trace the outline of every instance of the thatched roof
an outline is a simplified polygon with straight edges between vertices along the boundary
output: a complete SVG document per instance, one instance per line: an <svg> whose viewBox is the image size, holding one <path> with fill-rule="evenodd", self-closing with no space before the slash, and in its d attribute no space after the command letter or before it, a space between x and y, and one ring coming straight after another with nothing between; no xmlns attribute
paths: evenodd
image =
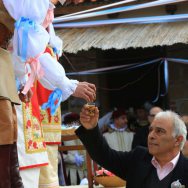
<svg viewBox="0 0 188 188"><path fill-rule="evenodd" d="M81 50L88 50L92 47L99 48L103 50L114 48L117 49L126 49L130 47L136 48L139 47L144 47L142 48L156 46L171 45L177 43L188 43L188 22L179 22L177 23L167 23L155 24L127 25L123 24L119 25L111 25L102 27L84 28L79 28L65 29L57 30L57 34L63 39L64 43L64 51L71 53L76 53Z"/></svg>

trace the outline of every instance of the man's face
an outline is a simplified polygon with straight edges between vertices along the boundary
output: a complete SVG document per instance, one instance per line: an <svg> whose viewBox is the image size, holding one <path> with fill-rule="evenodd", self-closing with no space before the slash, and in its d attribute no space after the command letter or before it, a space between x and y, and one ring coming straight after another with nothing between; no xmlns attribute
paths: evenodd
<svg viewBox="0 0 188 188"><path fill-rule="evenodd" d="M137 118L140 120L147 120L147 114L146 110L142 109L137 109L136 114L137 114Z"/></svg>
<svg viewBox="0 0 188 188"><path fill-rule="evenodd" d="M157 119L155 118L151 125L149 129L148 141L148 145L149 153L156 157L161 157L173 153L175 149L176 138L172 137L173 131L172 121L169 119L163 118ZM176 148L177 150L177 147Z"/></svg>
<svg viewBox="0 0 188 188"><path fill-rule="evenodd" d="M127 116L125 115L123 115L119 117L114 120L114 123L116 127L121 128L125 127L126 126L128 121L127 120Z"/></svg>
<svg viewBox="0 0 188 188"><path fill-rule="evenodd" d="M156 114L162 111L163 110L158 107L153 107L150 111L148 115L148 120L150 124L152 123L154 119Z"/></svg>

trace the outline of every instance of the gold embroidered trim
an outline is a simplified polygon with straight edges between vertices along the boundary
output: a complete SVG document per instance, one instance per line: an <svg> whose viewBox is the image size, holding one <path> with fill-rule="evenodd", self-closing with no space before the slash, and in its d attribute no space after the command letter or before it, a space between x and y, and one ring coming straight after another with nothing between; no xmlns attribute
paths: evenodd
<svg viewBox="0 0 188 188"><path fill-rule="evenodd" d="M26 153L38 153L44 151L46 151L46 145L44 140L44 136L41 127L41 125L38 119L34 116L33 117L32 111L32 107L31 103L26 103L28 104L22 103L23 117L24 136L25 141L25 145Z"/></svg>

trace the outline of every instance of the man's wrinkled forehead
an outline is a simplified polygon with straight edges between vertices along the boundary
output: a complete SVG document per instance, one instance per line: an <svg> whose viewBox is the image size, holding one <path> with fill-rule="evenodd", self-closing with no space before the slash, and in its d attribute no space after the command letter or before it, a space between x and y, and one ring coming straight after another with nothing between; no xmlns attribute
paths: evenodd
<svg viewBox="0 0 188 188"><path fill-rule="evenodd" d="M157 126L163 128L168 129L174 126L172 126L173 124L173 122L171 118L163 116L159 116L158 113L154 118L153 123L152 121L151 126L155 126L156 127Z"/></svg>

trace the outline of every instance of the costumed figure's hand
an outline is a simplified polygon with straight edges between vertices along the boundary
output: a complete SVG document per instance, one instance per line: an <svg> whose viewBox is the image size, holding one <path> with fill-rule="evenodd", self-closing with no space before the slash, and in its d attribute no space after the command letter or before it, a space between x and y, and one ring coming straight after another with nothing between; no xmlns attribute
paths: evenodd
<svg viewBox="0 0 188 188"><path fill-rule="evenodd" d="M78 153L75 153L75 162L78 167L82 166L84 161L84 159L83 155L79 155Z"/></svg>
<svg viewBox="0 0 188 188"><path fill-rule="evenodd" d="M81 98L86 100L87 102L91 102L95 100L96 98L96 89L95 85L87 82L79 82L75 91L72 95L75 97Z"/></svg>
<svg viewBox="0 0 188 188"><path fill-rule="evenodd" d="M32 90L30 88L26 95L23 94L22 91L24 88L23 86L22 88L19 93L20 94L18 94L21 101L25 103L30 102L31 98L33 94Z"/></svg>
<svg viewBox="0 0 188 188"><path fill-rule="evenodd" d="M94 107L93 110L94 113L91 116L88 110L88 106L86 105L84 105L80 113L80 121L83 127L85 127L87 129L92 129L97 126L99 115L99 111L97 107Z"/></svg>

